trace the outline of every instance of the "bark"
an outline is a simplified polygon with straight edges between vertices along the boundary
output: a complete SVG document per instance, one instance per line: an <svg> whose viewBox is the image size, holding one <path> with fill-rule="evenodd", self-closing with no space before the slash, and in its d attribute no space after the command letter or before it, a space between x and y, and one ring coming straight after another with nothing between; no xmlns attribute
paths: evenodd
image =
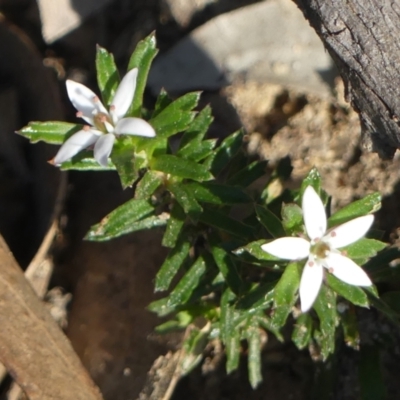
<svg viewBox="0 0 400 400"><path fill-rule="evenodd" d="M0 359L17 383L25 392L30 400L102 400L101 394L89 377L67 339L35 293L17 264L4 241L0 235Z"/></svg>
<svg viewBox="0 0 400 400"><path fill-rule="evenodd" d="M317 33L335 62L345 83L347 99L360 116L364 145L371 151L377 152L381 158L386 159L392 158L396 149L400 147L400 75L399 71L400 59L400 0L294 0Z"/></svg>

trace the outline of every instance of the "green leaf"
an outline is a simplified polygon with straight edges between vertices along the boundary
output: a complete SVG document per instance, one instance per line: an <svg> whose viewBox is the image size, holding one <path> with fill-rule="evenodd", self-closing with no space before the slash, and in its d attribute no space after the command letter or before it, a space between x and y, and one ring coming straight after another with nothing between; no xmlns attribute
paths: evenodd
<svg viewBox="0 0 400 400"><path fill-rule="evenodd" d="M96 60L97 80L100 91L102 95L102 99L105 105L109 106L110 105L119 84L120 79L119 75L114 59L113 55L103 48L97 45L96 54Z"/></svg>
<svg viewBox="0 0 400 400"><path fill-rule="evenodd" d="M135 166L135 159L133 149L126 146L121 142L117 141L114 146L113 152L111 154L111 159L116 168L120 178L121 184L124 189L133 185L133 183L139 178L139 174Z"/></svg>
<svg viewBox="0 0 400 400"><path fill-rule="evenodd" d="M217 142L217 139L209 139L198 143L194 141L190 143L186 146L177 152L177 155L183 158L192 160L198 162L203 160L211 154L212 154Z"/></svg>
<svg viewBox="0 0 400 400"><path fill-rule="evenodd" d="M167 92L163 89L161 89L161 91L156 101L153 114L152 113L152 118L154 118L162 111L174 101L169 97Z"/></svg>
<svg viewBox="0 0 400 400"><path fill-rule="evenodd" d="M45 122L31 122L16 133L28 138L32 143L36 143L40 141L43 141L50 144L60 145L64 143L66 139L67 139L75 133L83 129L82 125L73 124L64 122L56 121L49 121Z"/></svg>
<svg viewBox="0 0 400 400"><path fill-rule="evenodd" d="M271 319L266 317L262 314L257 314L252 318L257 321L258 325L263 328L267 331L272 332L280 342L284 342L284 339L282 335L279 331L279 327L275 325Z"/></svg>
<svg viewBox="0 0 400 400"><path fill-rule="evenodd" d="M228 338L232 336L237 328L235 320L235 313L234 306L229 303L235 298L234 294L228 287L223 293L221 297L220 308L221 308L220 323L221 340L225 343L227 342Z"/></svg>
<svg viewBox="0 0 400 400"><path fill-rule="evenodd" d="M177 177L191 179L199 181L203 181L213 179L213 177L209 171L202 165L194 162L190 160L183 159L172 155L164 154L166 155L161 155L152 159L151 164L151 169L156 170L173 175Z"/></svg>
<svg viewBox="0 0 400 400"><path fill-rule="evenodd" d="M376 192L366 196L362 199L356 201L346 206L332 215L328 220L328 226L329 228L337 226L355 218L375 212L379 210L381 206L381 197L380 193Z"/></svg>
<svg viewBox="0 0 400 400"><path fill-rule="evenodd" d="M242 129L225 138L210 160L211 162L211 171L215 176L226 166L239 151L242 147L244 132Z"/></svg>
<svg viewBox="0 0 400 400"><path fill-rule="evenodd" d="M292 340L295 344L297 348L301 350L307 347L311 339L312 329L312 319L308 313L300 315L296 321L294 329L292 335Z"/></svg>
<svg viewBox="0 0 400 400"><path fill-rule="evenodd" d="M167 138L177 133L187 129L194 119L195 113L191 111L196 107L199 100L200 94L199 92L192 92L194 93L189 93L181 97L170 104L159 113L152 118L149 122L157 132L157 138Z"/></svg>
<svg viewBox="0 0 400 400"><path fill-rule="evenodd" d="M360 341L360 337L358 329L355 309L353 307L349 307L340 315L341 323L343 328L344 338L346 345L356 350L359 350Z"/></svg>
<svg viewBox="0 0 400 400"><path fill-rule="evenodd" d="M187 214L196 221L202 212L203 210L202 208L193 195L191 191L187 189L186 185L177 183L175 184L168 184L168 188L174 196L176 200L182 207L186 214Z"/></svg>
<svg viewBox="0 0 400 400"><path fill-rule="evenodd" d="M166 230L162 240L162 245L170 248L174 248L178 239L180 233L184 225L186 219L186 215L184 211L178 202L174 202L171 211L169 221L168 219Z"/></svg>
<svg viewBox="0 0 400 400"><path fill-rule="evenodd" d="M155 287L155 292L167 290L172 280L175 276L181 266L188 257L191 245L189 241L183 236L186 236L182 234L176 245L176 247L171 250L160 268L156 276Z"/></svg>
<svg viewBox="0 0 400 400"><path fill-rule="evenodd" d="M329 273L330 274L326 274L326 279L329 286L336 292L343 297L348 300L355 305L368 308L369 306L368 297L366 293L359 287L348 284L340 280L333 275Z"/></svg>
<svg viewBox="0 0 400 400"><path fill-rule="evenodd" d="M206 264L204 258L201 256L197 258L197 259L185 274L173 290L168 298L167 306L171 307L178 306L185 304L189 299L191 295L194 291L199 285L201 279L206 271Z"/></svg>
<svg viewBox="0 0 400 400"><path fill-rule="evenodd" d="M138 183L135 189L135 199L141 199L148 200L163 182L163 175L155 171L148 170L142 178Z"/></svg>
<svg viewBox="0 0 400 400"><path fill-rule="evenodd" d="M230 217L225 213L221 211L204 207L203 212L199 217L200 221L211 226L215 228L226 232L236 237L242 238L246 240L253 237L254 233L252 227L234 219Z"/></svg>
<svg viewBox="0 0 400 400"><path fill-rule="evenodd" d="M143 100L143 96L146 85L148 74L153 60L157 53L155 33L153 32L143 40L139 42L128 63L128 71L134 68L138 68L138 74L134 98L130 109L126 115L129 116L140 117Z"/></svg>
<svg viewBox="0 0 400 400"><path fill-rule="evenodd" d="M356 242L349 245L340 249L342 251L350 258L354 260L361 260L360 264L362 264L368 259L376 255L376 254L387 246L385 243L378 241L374 239L362 238Z"/></svg>
<svg viewBox="0 0 400 400"><path fill-rule="evenodd" d="M335 344L335 329L338 324L338 320L335 295L332 290L324 285L323 284L313 307L317 314L320 322L319 330L315 330L314 337L320 346L321 348L321 354L324 360L326 360L328 356L334 352Z"/></svg>
<svg viewBox="0 0 400 400"><path fill-rule="evenodd" d="M249 325L246 330L246 337L249 345L248 350L248 368L249 380L252 387L254 389L262 382L261 363L261 332L256 321L251 320Z"/></svg>
<svg viewBox="0 0 400 400"><path fill-rule="evenodd" d="M363 400L383 400L387 399L386 387L383 378L381 368L380 351L378 346L368 345L361 346L359 368L359 374L361 398Z"/></svg>
<svg viewBox="0 0 400 400"><path fill-rule="evenodd" d="M149 311L156 313L159 317L163 317L177 310L176 309L175 307L167 307L168 297L151 302L148 307L147 307Z"/></svg>
<svg viewBox="0 0 400 400"><path fill-rule="evenodd" d="M257 218L267 231L275 238L286 236L285 230L284 229L282 223L279 218L266 207L263 207L257 204L255 207L257 215Z"/></svg>
<svg viewBox="0 0 400 400"><path fill-rule="evenodd" d="M244 204L248 203L252 201L250 197L246 194L245 194L241 188L215 183L217 182L211 181L213 182L201 182L203 183L193 182L187 183L185 186L193 195L198 201L208 203L219 205L223 205Z"/></svg>
<svg viewBox="0 0 400 400"><path fill-rule="evenodd" d="M227 360L226 364L226 368L227 374L229 374L237 369L239 365L241 348L240 341L240 330L234 328L229 334L225 341L225 349Z"/></svg>
<svg viewBox="0 0 400 400"><path fill-rule="evenodd" d="M219 270L222 274L225 279L226 283L234 294L240 294L242 287L242 280L239 274L238 269L237 263L233 260L230 254L223 248L218 240L217 234L210 237L211 252L217 266Z"/></svg>
<svg viewBox="0 0 400 400"><path fill-rule="evenodd" d="M274 290L275 297L274 300L274 313L271 321L276 325L280 327L284 325L288 316L297 300L297 293L300 282L299 264L294 262L288 264L283 273Z"/></svg>
<svg viewBox="0 0 400 400"><path fill-rule="evenodd" d="M110 171L116 169L112 162L108 160L108 166L104 167L98 163L95 159L92 158L89 152L81 152L70 160L63 163L59 168L64 171L67 170L93 171Z"/></svg>
<svg viewBox="0 0 400 400"><path fill-rule="evenodd" d="M268 161L255 161L247 166L243 169L230 178L228 180L228 184L232 185L236 185L244 187L248 186L255 181L265 175L265 171Z"/></svg>
<svg viewBox="0 0 400 400"><path fill-rule="evenodd" d="M400 315L395 311L384 301L378 298L373 294L369 292L367 292L370 303L372 305L382 313L392 322L397 326L400 327Z"/></svg>
<svg viewBox="0 0 400 400"><path fill-rule="evenodd" d="M237 308L245 310L247 314L254 314L264 310L270 306L274 298L274 287L276 282L269 282L261 284L255 284L253 288L246 293L237 303Z"/></svg>
<svg viewBox="0 0 400 400"><path fill-rule="evenodd" d="M297 204L293 203L283 204L281 212L282 216L282 223L284 228L288 235L298 234L303 232L303 213L301 208Z"/></svg>
<svg viewBox="0 0 400 400"><path fill-rule="evenodd" d="M233 253L245 261L253 263L258 264L265 262L280 263L284 262L286 264L287 262L280 259L262 250L261 246L269 241L261 239L250 243L245 246L239 248L234 250Z"/></svg>
<svg viewBox="0 0 400 400"><path fill-rule="evenodd" d="M127 233L132 232L133 223L149 216L154 212L154 208L147 200L137 200L133 199L120 206L105 217L97 224L91 227L85 238L85 239L93 241L99 241L108 240L112 238L120 236Z"/></svg>
<svg viewBox="0 0 400 400"><path fill-rule="evenodd" d="M192 144L200 144L208 130L209 127L213 120L211 113L211 107L207 105L196 117L189 127L182 136L178 153L183 150L188 146L192 146Z"/></svg>
<svg viewBox="0 0 400 400"><path fill-rule="evenodd" d="M194 327L193 326L188 335L184 340L182 344L182 355L180 361L180 371L182 376L184 376L191 372L201 361L203 357L203 353L208 342L208 333Z"/></svg>
<svg viewBox="0 0 400 400"><path fill-rule="evenodd" d="M301 187L299 194L299 196L300 200L303 196L305 190L308 186L312 186L319 195L321 195L321 187L322 189L321 181L321 177L317 169L318 168L313 167L307 176L303 181Z"/></svg>

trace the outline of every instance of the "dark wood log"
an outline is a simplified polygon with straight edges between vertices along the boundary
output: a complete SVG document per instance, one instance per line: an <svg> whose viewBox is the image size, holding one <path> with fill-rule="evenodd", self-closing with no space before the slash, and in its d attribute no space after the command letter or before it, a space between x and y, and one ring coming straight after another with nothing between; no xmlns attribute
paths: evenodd
<svg viewBox="0 0 400 400"><path fill-rule="evenodd" d="M317 33L335 62L345 83L347 99L359 114L362 128L363 142L368 150L376 152L384 159L392 158L396 149L400 147L400 0L294 0Z"/></svg>

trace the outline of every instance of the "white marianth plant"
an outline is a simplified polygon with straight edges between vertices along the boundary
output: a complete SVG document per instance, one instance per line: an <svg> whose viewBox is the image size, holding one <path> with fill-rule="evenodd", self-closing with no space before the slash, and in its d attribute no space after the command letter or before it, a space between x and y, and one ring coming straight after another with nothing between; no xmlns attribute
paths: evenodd
<svg viewBox="0 0 400 400"><path fill-rule="evenodd" d="M374 219L373 215L368 215L356 218L337 227L327 231L327 219L325 209L321 199L312 187L308 186L305 191L302 199L303 219L309 240L299 237L282 237L261 246L262 250L282 259L297 260L308 258L303 270L299 291L301 303L301 309L304 313L311 308L319 292L324 277L324 268L341 280L351 285L367 287L372 285L371 280L360 266L340 252L339 249L357 241L363 237L371 227Z"/></svg>

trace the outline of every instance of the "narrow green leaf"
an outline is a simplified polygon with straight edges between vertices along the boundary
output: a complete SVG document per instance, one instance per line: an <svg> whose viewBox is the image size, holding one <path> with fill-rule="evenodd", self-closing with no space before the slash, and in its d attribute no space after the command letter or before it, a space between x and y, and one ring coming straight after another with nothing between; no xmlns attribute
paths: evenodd
<svg viewBox="0 0 400 400"><path fill-rule="evenodd" d="M217 139L209 139L198 143L194 141L190 143L186 146L177 152L177 155L183 158L192 160L198 162L203 160L211 154L212 154L217 142Z"/></svg>
<svg viewBox="0 0 400 400"><path fill-rule="evenodd" d="M138 171L135 167L135 159L134 154L132 148L128 148L121 144L117 142L111 155L111 159L116 168L120 178L121 184L124 189L133 185L134 182L138 179L139 175Z"/></svg>
<svg viewBox="0 0 400 400"><path fill-rule="evenodd" d="M128 63L128 71L134 68L138 68L138 74L135 93L131 108L126 115L128 116L140 117L143 100L143 96L146 85L148 74L153 60L157 53L155 33L153 32L143 40L139 42Z"/></svg>
<svg viewBox="0 0 400 400"><path fill-rule="evenodd" d="M383 378L381 368L380 351L378 346L368 345L361 346L359 368L359 376L361 396L361 400L383 400L387 399L386 387Z"/></svg>
<svg viewBox="0 0 400 400"><path fill-rule="evenodd" d="M204 182L200 183L196 182L190 182L185 185L198 201L208 203L221 205L245 204L253 201L241 188L237 187L220 184L213 181L211 182Z"/></svg>
<svg viewBox="0 0 400 400"><path fill-rule="evenodd" d="M104 104L108 106L110 105L113 98L117 89L120 79L119 75L114 59L113 55L103 48L97 45L96 54L96 60L97 80Z"/></svg>
<svg viewBox="0 0 400 400"><path fill-rule="evenodd" d="M202 208L193 195L191 191L187 189L186 185L177 183L175 184L168 184L168 188L174 196L176 200L181 206L187 215L188 214L191 218L197 221L198 217L199 217L203 210Z"/></svg>
<svg viewBox="0 0 400 400"><path fill-rule="evenodd" d="M267 331L273 333L280 342L284 342L284 339L282 335L279 331L280 327L276 326L273 322L272 319L266 317L265 315L259 313L253 317L257 322L258 325L263 328Z"/></svg>
<svg viewBox="0 0 400 400"><path fill-rule="evenodd" d="M233 335L235 330L238 330L235 321L235 317L234 306L230 303L235 297L234 293L228 288L223 293L221 297L220 307L221 309L220 324L221 340L225 343L231 335Z"/></svg>
<svg viewBox="0 0 400 400"><path fill-rule="evenodd" d="M194 93L189 93L181 97L170 104L159 113L152 118L149 122L157 132L157 138L167 138L177 133L187 129L194 119L195 113L191 111L196 107L200 96L200 92L192 92Z"/></svg>
<svg viewBox="0 0 400 400"><path fill-rule="evenodd" d="M343 297L348 300L355 305L368 308L369 306L368 298L365 292L359 287L347 284L337 278L333 275L329 273L330 274L326 274L326 279L329 286L336 292Z"/></svg>
<svg viewBox="0 0 400 400"><path fill-rule="evenodd" d="M234 250L233 253L245 261L253 263L257 265L262 265L263 262L274 263L287 263L287 261L282 260L262 250L261 246L269 241L261 239L250 243L245 246L239 248Z"/></svg>
<svg viewBox="0 0 400 400"><path fill-rule="evenodd" d="M180 239L177 243L175 248L172 249L169 253L161 267L156 276L155 287L155 292L167 290L172 280L175 276L181 266L188 257L191 245L189 241L182 235Z"/></svg>
<svg viewBox="0 0 400 400"><path fill-rule="evenodd" d="M187 146L191 146L193 143L198 144L202 141L204 137L207 132L209 127L213 120L211 113L211 108L208 104L196 117L189 127L185 132L182 137L180 143L179 152L184 150Z"/></svg>
<svg viewBox="0 0 400 400"><path fill-rule="evenodd" d="M381 297L382 301L386 303L392 310L400 316L400 292L398 291L392 291L384 293Z"/></svg>
<svg viewBox="0 0 400 400"><path fill-rule="evenodd" d="M131 231L132 224L137 221L147 217L154 212L154 208L147 200L137 200L130 200L117 208L105 217L97 224L91 227L91 228L87 234L85 239L90 240L107 240L111 238L120 236Z"/></svg>
<svg viewBox="0 0 400 400"><path fill-rule="evenodd" d="M229 253L221 246L216 235L210 238L211 252L217 266L219 270L222 274L225 279L226 283L234 294L239 294L242 288L242 280L239 274L238 269L237 263L233 260Z"/></svg>
<svg viewBox="0 0 400 400"><path fill-rule="evenodd" d="M64 122L56 121L49 121L45 122L31 122L16 133L28 138L32 143L36 143L40 141L43 141L50 144L60 145L64 143L68 138L78 131L83 129L82 125L73 124Z"/></svg>
<svg viewBox="0 0 400 400"><path fill-rule="evenodd" d="M182 355L180 361L180 368L182 376L184 376L191 372L201 361L203 357L203 353L208 342L208 334L193 326L188 335L184 340L182 346Z"/></svg>
<svg viewBox="0 0 400 400"><path fill-rule="evenodd" d="M288 316L297 300L297 293L300 282L300 275L298 263L289 263L283 273L274 290L274 313L272 319L273 323L280 327L284 325Z"/></svg>
<svg viewBox="0 0 400 400"><path fill-rule="evenodd" d="M303 213L301 208L297 204L293 203L283 204L281 212L282 218L282 222L284 229L288 235L291 235L303 232L304 228L303 219Z"/></svg>
<svg viewBox="0 0 400 400"><path fill-rule="evenodd" d="M321 194L321 177L317 169L318 168L313 167L307 176L303 181L301 187L299 194L299 198L302 198L303 195L305 190L308 186L312 186L318 194Z"/></svg>
<svg viewBox="0 0 400 400"><path fill-rule="evenodd" d="M242 129L225 138L215 153L211 158L212 159L211 166L211 171L215 176L226 166L239 151L242 147L244 133Z"/></svg>
<svg viewBox="0 0 400 400"><path fill-rule="evenodd" d="M344 336L344 340L346 345L356 350L359 350L360 341L360 337L357 324L357 319L354 307L349 307L341 313L340 318L343 330Z"/></svg>
<svg viewBox="0 0 400 400"><path fill-rule="evenodd" d="M229 374L237 369L239 365L241 348L240 343L240 332L238 329L234 329L230 333L225 342L225 350L227 359L226 364L226 368L227 374Z"/></svg>
<svg viewBox="0 0 400 400"><path fill-rule="evenodd" d="M285 230L284 229L282 223L279 218L266 207L263 207L259 205L256 205L255 208L257 214L257 218L267 231L275 238L286 236Z"/></svg>
<svg viewBox="0 0 400 400"><path fill-rule="evenodd" d="M362 199L356 201L346 206L332 215L328 220L328 226L329 228L337 226L352 219L375 212L379 210L381 206L381 197L380 193L376 192L366 196Z"/></svg>
<svg viewBox="0 0 400 400"><path fill-rule="evenodd" d="M302 350L307 347L311 339L312 331L312 319L308 313L300 315L296 321L294 329L292 335L292 340L298 349Z"/></svg>
<svg viewBox="0 0 400 400"><path fill-rule="evenodd" d="M198 286L202 277L206 271L206 264L204 259L201 255L193 264L178 283L168 298L167 306L176 306L185 304L189 299L191 295Z"/></svg>
<svg viewBox="0 0 400 400"><path fill-rule="evenodd" d="M101 166L96 160L92 158L90 152L81 152L76 156L72 158L72 160L64 162L61 166L60 169L64 171L67 170L93 171L106 171L117 170L111 161L108 162L108 166L106 167Z"/></svg>
<svg viewBox="0 0 400 400"><path fill-rule="evenodd" d="M376 255L380 251L384 249L388 245L384 243L374 239L363 238L339 250L346 252L347 257L354 259L362 259L362 260L370 258Z"/></svg>
<svg viewBox="0 0 400 400"><path fill-rule="evenodd" d="M324 360L331 354L334 352L335 344L335 330L339 320L337 315L336 300L334 292L329 288L323 285L313 307L317 314L320 321L320 328L314 332L314 337L320 346L321 348L321 354Z"/></svg>
<svg viewBox="0 0 400 400"><path fill-rule="evenodd" d="M257 323L252 320L246 331L246 337L249 345L248 350L248 368L249 380L252 387L254 390L262 382L261 363L261 333Z"/></svg>
<svg viewBox="0 0 400 400"><path fill-rule="evenodd" d="M209 225L215 228L226 232L233 236L241 238L246 239L253 237L254 233L253 228L245 224L230 217L223 212L218 210L206 208L204 207L203 213L199 216L199 220L204 223Z"/></svg>
<svg viewBox="0 0 400 400"><path fill-rule="evenodd" d="M384 301L378 298L373 294L369 292L367 292L370 303L372 305L382 313L392 322L397 326L400 327L400 315L395 311Z"/></svg>
<svg viewBox="0 0 400 400"><path fill-rule="evenodd" d="M151 162L151 168L154 170L161 171L182 178L186 178L201 181L209 180L213 178L209 171L202 165L189 160L184 159L171 155L164 154L153 158Z"/></svg>
<svg viewBox="0 0 400 400"><path fill-rule="evenodd" d="M148 170L142 178L138 183L135 189L135 199L141 199L148 200L163 182L163 175L155 171Z"/></svg>
<svg viewBox="0 0 400 400"><path fill-rule="evenodd" d="M178 239L180 233L184 225L186 219L186 215L184 211L178 202L174 202L171 211L169 221L168 219L166 230L162 240L162 245L170 248L174 248Z"/></svg>
<svg viewBox="0 0 400 400"><path fill-rule="evenodd" d="M255 284L253 288L246 293L237 303L237 308L244 310L248 314L254 314L258 312L262 311L270 306L274 298L274 287L277 282L268 282L261 284Z"/></svg>
<svg viewBox="0 0 400 400"><path fill-rule="evenodd" d="M152 115L152 118L154 118L162 111L174 101L169 97L167 92L163 89L161 89L161 91L156 101L156 103L154 107L154 111Z"/></svg>
<svg viewBox="0 0 400 400"><path fill-rule="evenodd" d="M167 307L168 297L151 302L147 308L150 311L156 313L159 317L163 317L177 310L175 309L177 308L168 306Z"/></svg>
<svg viewBox="0 0 400 400"><path fill-rule="evenodd" d="M255 161L247 166L243 169L230 178L227 183L231 185L236 185L244 187L248 186L255 181L265 175L265 171L268 161Z"/></svg>

